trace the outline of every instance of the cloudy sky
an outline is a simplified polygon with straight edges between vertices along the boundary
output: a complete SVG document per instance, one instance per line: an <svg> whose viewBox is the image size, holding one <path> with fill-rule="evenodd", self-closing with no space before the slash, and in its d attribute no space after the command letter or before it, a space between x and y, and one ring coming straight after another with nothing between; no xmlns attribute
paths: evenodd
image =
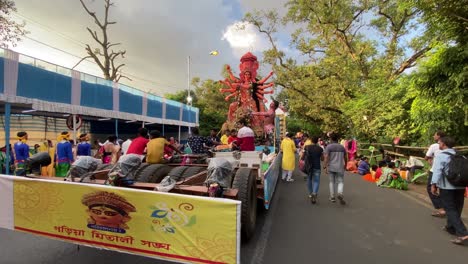
<svg viewBox="0 0 468 264"><path fill-rule="evenodd" d="M220 79L222 65L229 64L237 70L240 56L249 50L260 57L263 50L269 47L267 41L251 27L247 26L245 30L240 30L236 27L246 12L256 9L265 9L278 8L283 11L284 0L114 0L115 5L110 12L111 20L118 23L110 27L110 41L122 43L121 48L127 51L125 71L134 81L128 84L136 88L162 95L187 88L187 57L191 56L191 75L207 79ZM29 34L19 43L15 51L70 68L85 55L84 44L94 44L92 38L86 30L87 26L97 30L92 19L83 9L79 0L15 0L18 11L12 18L26 21ZM100 70L90 62L84 62L75 69L100 76ZM90 9L103 13L103 0L85 0ZM279 37L280 46L288 47L288 40ZM219 50L219 56L209 56L211 50ZM264 73L268 70L263 68Z"/></svg>

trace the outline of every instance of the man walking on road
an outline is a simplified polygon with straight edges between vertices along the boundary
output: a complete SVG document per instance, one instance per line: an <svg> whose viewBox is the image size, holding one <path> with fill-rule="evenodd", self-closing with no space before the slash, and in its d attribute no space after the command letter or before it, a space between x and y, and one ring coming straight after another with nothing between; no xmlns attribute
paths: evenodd
<svg viewBox="0 0 468 264"><path fill-rule="evenodd" d="M319 188L320 183L321 165L321 160L323 160L323 149L317 145L318 141L318 137L313 136L311 142L311 144L307 145L304 150L304 155L305 165L307 173L307 185L309 193L309 198L314 205L317 201L317 196Z"/></svg>
<svg viewBox="0 0 468 264"><path fill-rule="evenodd" d="M324 154L325 154L324 165L325 173L329 174L330 202L336 202L335 195L335 185L337 185L337 194L339 200L342 205L346 204L343 194L344 184L344 174L345 168L347 161L345 148L341 144L337 143L338 139L338 135L335 133L331 133L330 138L332 142L326 147Z"/></svg>
<svg viewBox="0 0 468 264"><path fill-rule="evenodd" d="M438 141L440 138L445 136L444 132L439 130L434 134L433 138L436 143L432 144L427 151L425 159L428 161L431 166L427 183L427 191L433 205L436 210L432 213L432 216L437 217L445 217L446 213L442 205L442 203L440 197L438 196L433 195L431 191L431 181L433 173L433 167L432 169L434 159L440 152Z"/></svg>
<svg viewBox="0 0 468 264"><path fill-rule="evenodd" d="M432 166L433 172L431 184L431 191L432 195L439 196L446 213L447 219L447 224L444 228L444 230L453 235L458 237L451 242L462 245L468 242L468 232L461 218L461 214L464 206L464 197L465 187L460 187L452 185L446 178L448 171L448 164L450 161L451 154L455 154L455 150L452 149L455 144L455 141L449 137L443 137L439 139L439 146L441 151L435 158Z"/></svg>

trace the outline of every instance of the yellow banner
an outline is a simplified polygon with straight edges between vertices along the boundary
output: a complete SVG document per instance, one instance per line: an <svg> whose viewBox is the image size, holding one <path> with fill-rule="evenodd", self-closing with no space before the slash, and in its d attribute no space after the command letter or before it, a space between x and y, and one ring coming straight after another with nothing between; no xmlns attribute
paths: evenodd
<svg viewBox="0 0 468 264"><path fill-rule="evenodd" d="M145 191L94 185L24 179L15 177L14 184L14 229L18 230L85 245L175 261L199 263L239 263L240 242L240 202L226 199L213 199L202 197Z"/></svg>

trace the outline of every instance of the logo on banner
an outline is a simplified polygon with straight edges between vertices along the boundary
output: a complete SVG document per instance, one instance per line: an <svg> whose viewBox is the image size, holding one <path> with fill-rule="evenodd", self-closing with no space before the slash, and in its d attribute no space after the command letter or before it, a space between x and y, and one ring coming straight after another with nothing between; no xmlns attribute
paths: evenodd
<svg viewBox="0 0 468 264"><path fill-rule="evenodd" d="M104 191L92 192L94 193L85 194L82 198L82 204L87 207L86 211L89 215L87 228L118 233L125 233L125 230L129 228L127 224L131 219L130 213L136 212L136 208L124 198L114 193Z"/></svg>

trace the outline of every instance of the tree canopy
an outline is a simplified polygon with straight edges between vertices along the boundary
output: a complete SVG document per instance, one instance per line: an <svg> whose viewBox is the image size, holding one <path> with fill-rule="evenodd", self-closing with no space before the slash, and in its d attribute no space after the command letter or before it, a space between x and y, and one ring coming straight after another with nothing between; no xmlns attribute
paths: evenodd
<svg viewBox="0 0 468 264"><path fill-rule="evenodd" d="M389 142L392 138L399 137L408 144L426 144L432 140L431 135L438 129L444 129L462 144L468 144L468 73L468 1L402 0L356 0L290 0L286 5L287 13L282 17L274 10L262 10L246 14L244 20L254 26L270 42L270 48L263 53L263 62L271 65L275 73L275 83L283 88L278 96L287 107L291 117L295 118L294 128L309 126L309 130L334 131L366 141ZM210 127L225 119L223 109L228 109L217 92L217 83L211 80L197 81L198 106L201 113L200 124L204 125L202 116L209 113L206 125ZM295 30L290 34L289 52L282 50L278 38L279 32L286 28Z"/></svg>
<svg viewBox="0 0 468 264"><path fill-rule="evenodd" d="M464 42L467 35L466 4L461 4L457 1L449 1L442 3L427 1L391 0L385 1L313 0L291 0L285 5L289 12L281 18L276 11L257 11L246 15L244 20L254 25L270 42L271 48L264 52L264 61L272 65L276 74L275 83L283 86L291 113L300 113L303 120L317 124L325 131L333 131L371 141L387 141L397 136L414 143L430 140L428 135L441 128L456 136L460 142L466 142L466 91L466 56L466 46ZM279 49L275 34L285 25L296 29L291 35L291 48L295 48L294 57ZM441 23L448 30L442 34Z"/></svg>
<svg viewBox="0 0 468 264"><path fill-rule="evenodd" d="M10 16L12 13L17 11L14 1L10 0L0 0L0 46L3 48L7 48L11 45L12 46L16 46L17 42L21 41L21 37L28 33L25 29L25 22L19 23L11 19Z"/></svg>

